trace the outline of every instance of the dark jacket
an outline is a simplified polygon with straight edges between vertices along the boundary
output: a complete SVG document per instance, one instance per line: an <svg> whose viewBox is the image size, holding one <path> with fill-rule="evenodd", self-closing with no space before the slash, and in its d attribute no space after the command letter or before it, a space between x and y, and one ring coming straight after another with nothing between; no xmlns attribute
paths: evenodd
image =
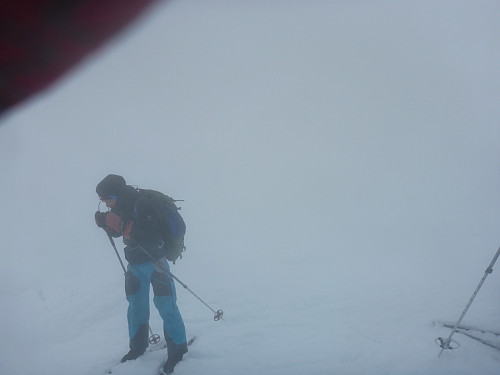
<svg viewBox="0 0 500 375"><path fill-rule="evenodd" d="M151 261L151 257L145 253L147 252L156 259L164 256L164 246L162 234L157 213L153 204L146 194L142 193L130 186L126 186L118 197L116 205L112 210L122 218L124 223L123 226L124 230L123 237L125 245L125 257L130 264L139 264Z"/></svg>

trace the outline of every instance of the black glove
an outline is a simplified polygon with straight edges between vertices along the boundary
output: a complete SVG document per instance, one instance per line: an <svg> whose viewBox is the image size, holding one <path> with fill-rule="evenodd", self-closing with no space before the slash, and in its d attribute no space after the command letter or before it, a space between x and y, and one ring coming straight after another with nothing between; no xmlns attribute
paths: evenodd
<svg viewBox="0 0 500 375"><path fill-rule="evenodd" d="M97 211L95 214L95 221L97 226L101 228L104 228L105 226L107 212L103 212Z"/></svg>

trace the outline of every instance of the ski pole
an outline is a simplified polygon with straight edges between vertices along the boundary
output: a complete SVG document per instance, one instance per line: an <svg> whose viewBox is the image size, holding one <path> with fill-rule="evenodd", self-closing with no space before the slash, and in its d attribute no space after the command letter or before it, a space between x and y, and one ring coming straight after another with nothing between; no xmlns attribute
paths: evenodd
<svg viewBox="0 0 500 375"><path fill-rule="evenodd" d="M461 322L472 303L479 291L486 278L489 274L493 272L493 267L497 259L500 255L500 246L485 272L477 287L466 306L459 318L453 327L452 331L447 339L440 338L436 339L440 342L439 346L442 348L438 355L439 358L445 349L452 349L450 345L452 337L457 330Z"/></svg>
<svg viewBox="0 0 500 375"><path fill-rule="evenodd" d="M110 234L108 237L115 252L118 258L125 275L127 271L126 270L121 258L117 249L114 241ZM157 344L161 339L159 335L153 333L151 328L148 323L148 326L151 337L150 335L149 339L149 343L152 344Z"/></svg>
<svg viewBox="0 0 500 375"><path fill-rule="evenodd" d="M110 239L111 244L114 249L116 255L120 263L123 270L124 274L126 274L126 270L122 260L117 249L114 241L110 234L109 236L108 234L109 241Z"/></svg>
<svg viewBox="0 0 500 375"><path fill-rule="evenodd" d="M195 297L204 305L210 310L214 313L214 320L217 321L223 318L223 309L215 310L209 305L195 293L184 283L171 272L161 263L155 258L145 249L141 245L137 246L159 267L166 273L168 274L175 280L185 289L189 292Z"/></svg>

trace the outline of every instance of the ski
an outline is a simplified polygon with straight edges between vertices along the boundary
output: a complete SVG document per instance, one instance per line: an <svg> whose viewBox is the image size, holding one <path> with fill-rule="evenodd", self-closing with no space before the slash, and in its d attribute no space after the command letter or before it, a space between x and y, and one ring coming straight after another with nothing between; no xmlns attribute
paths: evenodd
<svg viewBox="0 0 500 375"><path fill-rule="evenodd" d="M161 375L167 375L173 373L174 370L172 369L173 370L169 372L165 372L163 369L164 365L166 362L165 360L160 366L158 370L158 374ZM192 345L195 341L197 337L195 336L193 336L187 343L187 345L188 347ZM174 366L178 364L178 363L174 365Z"/></svg>
<svg viewBox="0 0 500 375"><path fill-rule="evenodd" d="M159 343L154 345L147 348L145 354L148 353L155 352L164 349L168 348L167 347L166 341L163 340ZM123 362L118 362L108 369L104 374L106 375L113 374L113 368L122 363L125 363Z"/></svg>
<svg viewBox="0 0 500 375"><path fill-rule="evenodd" d="M474 331L479 332L485 334L491 334L496 336L500 336L500 332L481 328L473 326L460 324L456 328L461 330L468 331ZM450 322L445 322L437 321L433 323L441 326L443 326L442 327L451 329L455 328L455 324Z"/></svg>
<svg viewBox="0 0 500 375"><path fill-rule="evenodd" d="M435 322L435 324L439 325L445 328L455 329L455 332L463 335L480 343L492 348L500 351L500 341L497 339L500 339L500 332L489 330L467 325L462 325L455 326L455 324L446 322ZM490 340L486 337L481 337L478 335L489 336L489 337L494 336L494 341Z"/></svg>
<svg viewBox="0 0 500 375"><path fill-rule="evenodd" d="M145 353L145 354L158 351L162 349L166 349L167 345L165 341L163 339L161 342L153 346L148 347L148 348ZM118 362L104 372L105 375L109 375L115 373L113 372L115 368L116 367L120 365L126 364L128 362ZM192 345L195 341L197 337L198 336L192 336L187 343L188 347ZM160 375L161 373L162 367L165 362L163 361L157 371Z"/></svg>
<svg viewBox="0 0 500 375"><path fill-rule="evenodd" d="M487 346L495 349L499 351L500 351L500 343L496 343L479 337L472 334L466 331L458 328L456 332L464 335L470 338Z"/></svg>

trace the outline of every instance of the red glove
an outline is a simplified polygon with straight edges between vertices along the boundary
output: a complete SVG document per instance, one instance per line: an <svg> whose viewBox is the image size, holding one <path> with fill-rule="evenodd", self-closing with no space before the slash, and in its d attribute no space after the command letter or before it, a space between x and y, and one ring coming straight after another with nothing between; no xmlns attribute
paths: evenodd
<svg viewBox="0 0 500 375"><path fill-rule="evenodd" d="M120 216L113 212L103 212L97 211L95 214L95 220L97 226L104 229L108 235L113 237L117 237L121 236L122 232L122 220Z"/></svg>

